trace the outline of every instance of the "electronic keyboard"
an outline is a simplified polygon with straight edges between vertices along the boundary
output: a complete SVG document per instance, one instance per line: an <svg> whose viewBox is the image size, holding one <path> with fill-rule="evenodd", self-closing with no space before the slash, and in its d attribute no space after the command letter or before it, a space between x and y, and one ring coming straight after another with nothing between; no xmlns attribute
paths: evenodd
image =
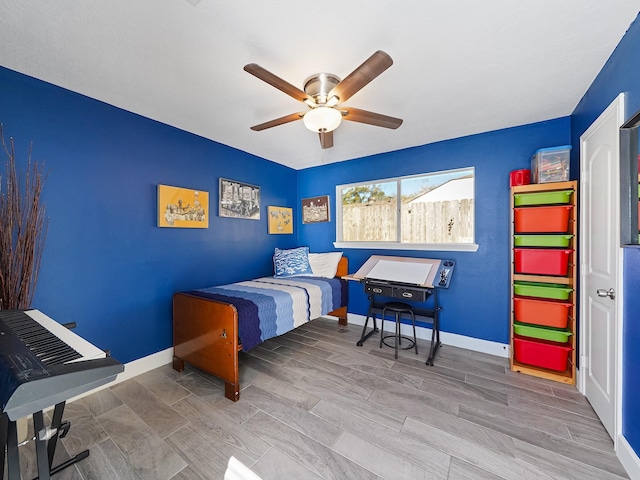
<svg viewBox="0 0 640 480"><path fill-rule="evenodd" d="M37 310L0 310L0 407L10 420L15 420L59 403L114 380L118 374L124 370L123 365L92 344Z"/></svg>

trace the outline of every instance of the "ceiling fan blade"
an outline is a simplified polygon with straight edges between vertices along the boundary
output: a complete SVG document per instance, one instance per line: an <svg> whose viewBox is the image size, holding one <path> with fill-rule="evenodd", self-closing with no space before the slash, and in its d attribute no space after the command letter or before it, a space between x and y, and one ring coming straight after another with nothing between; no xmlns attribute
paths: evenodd
<svg viewBox="0 0 640 480"><path fill-rule="evenodd" d="M281 117L261 124L250 127L253 131L259 131L264 130L269 128L299 120L304 116L304 112L302 113L296 113Z"/></svg>
<svg viewBox="0 0 640 480"><path fill-rule="evenodd" d="M389 55L382 51L377 51L350 74L335 86L329 93L328 98L336 95L341 103L346 101L375 78L392 65L393 61Z"/></svg>
<svg viewBox="0 0 640 480"><path fill-rule="evenodd" d="M260 66L254 63L244 65L244 70L278 89L297 100L304 102L305 100L309 100L313 101L312 97L303 91Z"/></svg>
<svg viewBox="0 0 640 480"><path fill-rule="evenodd" d="M331 132L320 132L319 135L320 142L322 149L325 149L333 147L334 143L333 142L333 131L329 131Z"/></svg>
<svg viewBox="0 0 640 480"><path fill-rule="evenodd" d="M340 109L343 113L343 119L346 120L378 126L392 129L396 129L403 123L402 119L397 118L364 110L353 108Z"/></svg>

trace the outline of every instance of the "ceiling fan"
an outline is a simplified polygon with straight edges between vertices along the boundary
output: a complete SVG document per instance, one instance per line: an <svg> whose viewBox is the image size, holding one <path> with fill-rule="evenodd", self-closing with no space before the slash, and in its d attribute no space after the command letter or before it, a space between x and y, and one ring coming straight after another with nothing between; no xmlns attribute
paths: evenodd
<svg viewBox="0 0 640 480"><path fill-rule="evenodd" d="M306 104L311 110L295 113L250 127L255 131L259 131L298 120L302 119L307 128L319 134L322 149L333 147L333 132L340 124L342 119L362 123L393 129L397 128L403 123L401 119L351 107L341 107L341 103L347 100L393 64L391 57L383 51L377 51L345 78L341 81L335 74L325 73L319 73L311 76L304 82L304 91L296 87L260 66L254 63L245 65L244 70L294 98Z"/></svg>

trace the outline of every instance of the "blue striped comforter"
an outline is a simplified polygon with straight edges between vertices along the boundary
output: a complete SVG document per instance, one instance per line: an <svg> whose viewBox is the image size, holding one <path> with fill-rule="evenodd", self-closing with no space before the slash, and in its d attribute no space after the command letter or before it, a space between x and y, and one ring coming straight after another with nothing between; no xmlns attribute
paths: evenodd
<svg viewBox="0 0 640 480"><path fill-rule="evenodd" d="M248 351L265 340L285 333L305 323L328 313L347 304L348 294L347 281L337 278L330 279L317 277L295 277L283 278L265 277L254 280L196 290L187 293L214 300L234 304L238 313L239 335L243 350Z"/></svg>

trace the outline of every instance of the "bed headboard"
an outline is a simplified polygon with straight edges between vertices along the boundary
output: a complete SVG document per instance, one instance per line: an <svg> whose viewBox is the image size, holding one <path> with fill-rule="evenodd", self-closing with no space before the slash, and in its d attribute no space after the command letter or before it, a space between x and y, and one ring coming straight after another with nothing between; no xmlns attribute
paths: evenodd
<svg viewBox="0 0 640 480"><path fill-rule="evenodd" d="M348 258L344 256L342 256L339 262L336 274L337 277L343 277L347 275L348 275Z"/></svg>

